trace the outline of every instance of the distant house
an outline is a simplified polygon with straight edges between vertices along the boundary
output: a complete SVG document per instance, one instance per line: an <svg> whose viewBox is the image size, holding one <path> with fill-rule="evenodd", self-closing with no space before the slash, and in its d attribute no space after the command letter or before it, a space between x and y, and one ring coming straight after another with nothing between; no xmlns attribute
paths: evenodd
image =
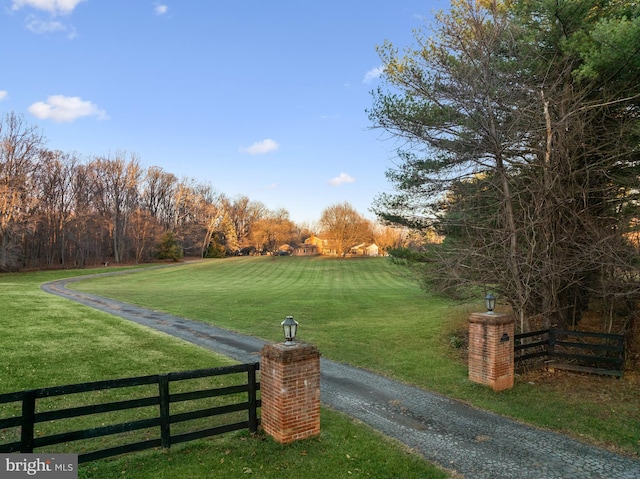
<svg viewBox="0 0 640 479"><path fill-rule="evenodd" d="M310 238L305 239L304 244L307 245L311 245L315 246L318 250L320 253L322 250L323 245L326 241L324 240L314 235L316 234L311 234Z"/></svg>
<svg viewBox="0 0 640 479"><path fill-rule="evenodd" d="M362 243L361 244L351 247L349 253L351 255L364 255L365 249L365 245L366 244Z"/></svg>
<svg viewBox="0 0 640 479"><path fill-rule="evenodd" d="M296 256L300 256L319 255L318 247L314 244L307 244L305 243L294 248L292 254Z"/></svg>
<svg viewBox="0 0 640 479"><path fill-rule="evenodd" d="M333 240L322 239L314 234L310 234L312 235L305 240L304 243L295 247L292 253L294 255L300 256L311 255L337 255L339 250L337 242ZM369 244L363 243L353 247L348 250L347 254L354 256L376 256L380 255L378 246L374 243Z"/></svg>
<svg viewBox="0 0 640 479"><path fill-rule="evenodd" d="M374 257L379 255L379 247L374 243L368 245L364 243L355 246L350 249L350 254L356 256L370 256Z"/></svg>
<svg viewBox="0 0 640 479"><path fill-rule="evenodd" d="M365 255L375 257L379 255L379 247L374 243L371 244L365 248Z"/></svg>
<svg viewBox="0 0 640 479"><path fill-rule="evenodd" d="M309 249L303 253L305 254L337 255L337 247L335 241L331 240L322 239L312 234L309 238L305 239L304 244L299 247L298 249L302 248L302 250ZM315 252L311 251L315 248ZM298 254L297 252L293 254Z"/></svg>
<svg viewBox="0 0 640 479"><path fill-rule="evenodd" d="M296 256L304 256L317 255L322 254L324 241L313 234L305 240L303 244L298 245L293 249L292 254Z"/></svg>

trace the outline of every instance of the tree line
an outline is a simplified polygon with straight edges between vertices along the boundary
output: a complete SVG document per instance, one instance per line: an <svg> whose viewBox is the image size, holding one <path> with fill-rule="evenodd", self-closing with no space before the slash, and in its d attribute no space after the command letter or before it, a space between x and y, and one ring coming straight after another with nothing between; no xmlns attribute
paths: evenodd
<svg viewBox="0 0 640 479"><path fill-rule="evenodd" d="M387 173L397 192L377 197L375 210L386 222L421 229L428 225L447 238L441 246L411 257L424 273L421 279L430 287L453 294L471 291L494 291L513 308L522 330L542 326L576 326L591 305L598 304L607 319L621 314L627 328L633 322L635 303L640 297L638 231L640 179L640 3L617 0L455 0L450 11L439 13L432 31L416 33L416 45L401 53L389 42L378 49L385 66L384 86L376 90L370 115L374 125L403 140L398 166Z"/></svg>
<svg viewBox="0 0 640 479"><path fill-rule="evenodd" d="M80 267L104 263L145 262L157 259L178 259L182 257L220 257L238 254L274 254L282 244L298 245L313 232L341 238L346 248L361 242L379 240L383 246L396 244L403 240L401 234L367 221L347 203L328 207L318 225L298 225L291 221L287 209L270 210L262 203L243 196L232 199L195 179L179 179L173 174L155 166L144 168L137 154L122 152L83 160L76 154L49 150L39 129L14 113L7 113L0 121L0 271L13 271L34 268ZM347 224L328 220L348 218ZM338 216L332 216L327 212L338 210Z"/></svg>

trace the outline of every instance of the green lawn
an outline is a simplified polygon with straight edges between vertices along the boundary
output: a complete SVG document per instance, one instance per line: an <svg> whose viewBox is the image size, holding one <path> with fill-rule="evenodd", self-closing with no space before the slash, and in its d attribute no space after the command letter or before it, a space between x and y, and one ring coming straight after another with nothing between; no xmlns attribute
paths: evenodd
<svg viewBox="0 0 640 479"><path fill-rule="evenodd" d="M569 375L518 377L512 390L499 393L468 381L466 364L459 351L452 348L450 339L455 331L465 326L469 312L484 308L480 298L477 304L462 305L427 295L406 275L406 271L384 258L339 259L320 257L241 257L182 265L172 268L151 270L124 277L106 277L76 284L75 288L105 295L275 341L281 340L280 322L289 314L299 321L299 339L316 344L324 357L367 368L535 425L568 433L582 439L615 447L636 455L640 455L640 401L633 375L624 380L594 377L583 378Z"/></svg>
<svg viewBox="0 0 640 479"><path fill-rule="evenodd" d="M223 260L215 260L117 277L107 277L73 285L76 289L102 294L170 313L199 320L273 341L279 341L282 336L280 322L290 314L300 323L298 339L317 345L324 356L420 382L429 387L436 384L456 383L467 373L464 363L451 361L447 332L453 321L466 318L468 307L454 306L451 302L428 296L400 269L384 258L354 259L343 260L321 257L242 257Z"/></svg>
<svg viewBox="0 0 640 479"><path fill-rule="evenodd" d="M600 443L631 454L640 454L640 404L637 375L629 371L624 380L567 374L518 376L513 390L498 393L468 381L465 360L451 339L455 331L465 327L469 312L483 308L482 304L462 305L426 295L402 270L386 259L277 258L264 257L215 260L141 271L134 274L97 278L73 284L79 289L109 296L276 341L282 340L280 322L289 314L300 322L299 339L316 344L325 357L361 366L542 427L566 432L586 441ZM137 325L40 291L39 284L53 279L106 271L102 268L94 271L65 271L0 275L0 303L2 307L2 368L0 392L96 380L216 366L230 363L229 359ZM393 442L342 415L323 409L321 437L284 448L267 438L240 433L176 446L168 451L146 451L82 466L79 477L104 478L120 477L221 478L253 473L265 477L352 477L442 477L446 476Z"/></svg>
<svg viewBox="0 0 640 479"><path fill-rule="evenodd" d="M138 479L224 479L240 477L303 479L327 479L360 477L384 479L444 479L448 475L426 464L421 458L384 437L334 411L322 409L322 432L320 437L283 446L261 434L254 436L244 433L223 435L207 441L197 441L180 444L166 451L147 451L127 455L115 461L101 461L81 467L79 477L83 479L111 479L116 477Z"/></svg>
<svg viewBox="0 0 640 479"><path fill-rule="evenodd" d="M229 359L200 349L163 334L111 316L61 298L44 293L39 286L43 282L55 279L89 273L89 271L55 272L12 274L0 274L0 299L2 306L2 366L3 372L0 376L0 393L23 389L156 373L185 369L196 369L232 363Z"/></svg>
<svg viewBox="0 0 640 479"><path fill-rule="evenodd" d="M218 366L232 363L229 359L165 335L40 291L40 284L54 279L105 271L101 269L94 271L65 271L17 274L0 274L0 299L3 334L0 340L2 359L0 379L0 393L64 384ZM355 475L384 478L445 478L446 474L394 442L384 438L369 428L335 412L323 409L321 437L284 447L261 435L251 436L245 433L232 433L224 436L182 444L167 451L144 451L80 466L79 477L109 479L113 477L191 479L195 477L219 479L260 472L260 477L281 477L282 473L294 479L312 476L321 479ZM73 396L61 400L43 401L42 408L67 407L73 405ZM16 439L16 430L0 430L0 440L5 443ZM44 423L38 428L36 435L59 432L55 426ZM57 451L78 452L76 443L58 446ZM0 417L6 417L15 409L14 405L0 406ZM74 423L75 428L91 427L88 420Z"/></svg>

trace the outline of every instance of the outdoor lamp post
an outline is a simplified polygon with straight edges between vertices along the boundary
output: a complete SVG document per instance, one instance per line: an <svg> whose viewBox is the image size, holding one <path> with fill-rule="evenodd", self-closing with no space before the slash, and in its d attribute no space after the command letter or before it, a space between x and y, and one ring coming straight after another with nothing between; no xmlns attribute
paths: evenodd
<svg viewBox="0 0 640 479"><path fill-rule="evenodd" d="M485 302L487 310L487 314L495 314L494 311L496 301L496 297L491 293L488 293L485 297Z"/></svg>
<svg viewBox="0 0 640 479"><path fill-rule="evenodd" d="M285 320L281 324L283 328L285 340L285 345L290 345L294 344L294 340L296 336L297 328L299 323L291 316L287 316Z"/></svg>

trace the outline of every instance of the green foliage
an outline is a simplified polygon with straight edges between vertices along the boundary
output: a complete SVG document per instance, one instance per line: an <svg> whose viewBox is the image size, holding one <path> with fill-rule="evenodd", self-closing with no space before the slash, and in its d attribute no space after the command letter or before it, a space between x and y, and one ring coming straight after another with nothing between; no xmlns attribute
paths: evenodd
<svg viewBox="0 0 640 479"><path fill-rule="evenodd" d="M637 50L637 43L640 39L640 17L636 14L635 18L630 19L625 16L615 19L604 19L595 25L589 36L581 35L574 38L574 48L580 52L583 62L575 73L578 79L602 81L614 80L618 83L621 78L636 78L640 73L640 56Z"/></svg>
<svg viewBox="0 0 640 479"><path fill-rule="evenodd" d="M208 247L205 253L204 258L223 258L227 256L227 252L225 246L220 242L220 238L218 234L214 234Z"/></svg>
<svg viewBox="0 0 640 479"><path fill-rule="evenodd" d="M170 260L177 261L183 258L183 251L174 233L170 231L163 234L160 244L157 247L157 251L155 255L156 259L163 260Z"/></svg>
<svg viewBox="0 0 640 479"><path fill-rule="evenodd" d="M459 335L452 335L450 338L449 342L451 346L452 347L457 350L458 350L462 349L465 345L465 338Z"/></svg>
<svg viewBox="0 0 640 479"><path fill-rule="evenodd" d="M388 252L392 260L393 261L400 264L415 263L423 263L431 261L428 256L426 252L422 251L418 251L414 249L408 248L390 248Z"/></svg>
<svg viewBox="0 0 640 479"><path fill-rule="evenodd" d="M601 298L604 291L615 289L617 297L609 301L638 300L635 284L637 250L630 249L625 234L638 216L640 117L640 8L636 2L585 0L528 0L517 2L461 0L453 3L450 11L439 14L431 36L417 32L416 46L401 54L388 42L380 48L388 88L376 90L370 116L375 125L402 140L399 164L386 174L398 193L380 195L373 210L387 222L420 229L431 225L448 238L433 256L434 267L426 269L424 282L444 286L456 293L472 285L495 284L514 309L524 329L528 318L540 318L559 325L576 325L592 298Z"/></svg>

